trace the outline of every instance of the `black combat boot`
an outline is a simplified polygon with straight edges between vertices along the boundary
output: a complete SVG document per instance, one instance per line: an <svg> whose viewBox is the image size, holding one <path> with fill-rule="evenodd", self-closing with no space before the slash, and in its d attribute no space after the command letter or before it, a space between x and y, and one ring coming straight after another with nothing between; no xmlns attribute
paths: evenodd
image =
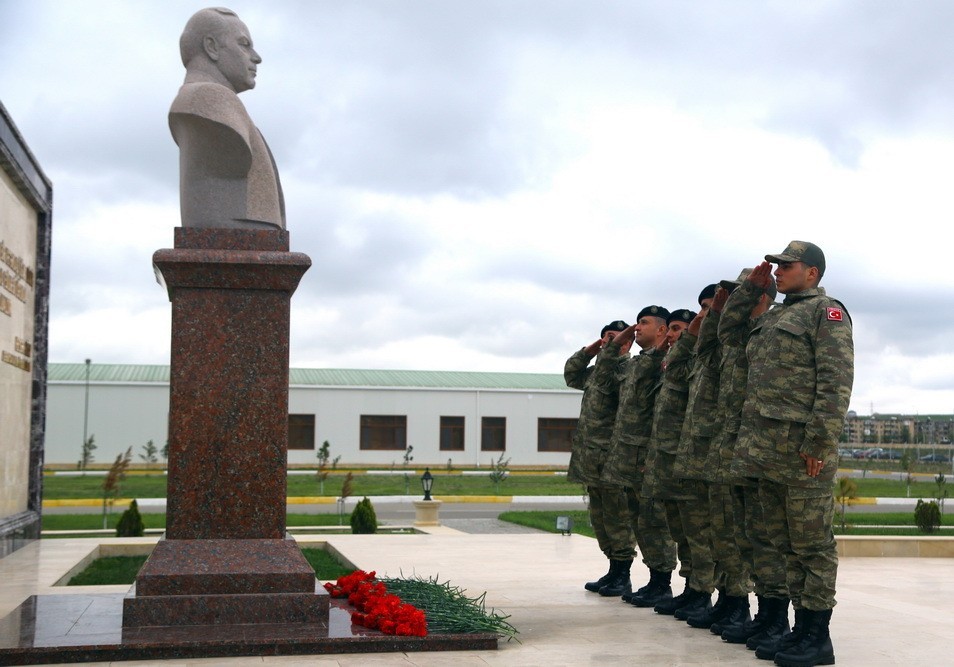
<svg viewBox="0 0 954 667"><path fill-rule="evenodd" d="M616 564L616 570L598 591L601 596L608 597L620 597L625 594L631 592L631 585L630 572L632 559L624 561L610 561Z"/></svg>
<svg viewBox="0 0 954 667"><path fill-rule="evenodd" d="M712 608L711 592L706 592L692 591L691 595L682 606L675 610L673 615L675 619L682 621L686 621L691 614L706 612Z"/></svg>
<svg viewBox="0 0 954 667"><path fill-rule="evenodd" d="M750 620L742 624L740 627L724 628L721 636L723 640L732 643L745 643L749 637L762 631L768 617L769 609L773 603L770 602L771 598L766 598L760 595L756 595L757 605L757 610L755 616Z"/></svg>
<svg viewBox="0 0 954 667"><path fill-rule="evenodd" d="M637 590L622 596L623 602L631 603L634 598L643 595L654 583L657 577L657 572L650 567L650 578L648 582Z"/></svg>
<svg viewBox="0 0 954 667"><path fill-rule="evenodd" d="M791 630L788 624L788 600L777 598L765 598L766 603L769 603L768 614L762 627L759 631L745 640L745 648L754 651L764 644L767 646L787 635ZM795 619L799 619L799 612L795 611Z"/></svg>
<svg viewBox="0 0 954 667"><path fill-rule="evenodd" d="M835 661L829 630L829 625L832 613L831 609L817 611L813 610L804 610L804 620L805 630L797 644L775 653L775 663L780 667L813 667L817 665L833 665Z"/></svg>
<svg viewBox="0 0 954 667"><path fill-rule="evenodd" d="M726 612L726 607L729 599L726 593L725 589L719 589L716 603L706 610L694 612L687 617L687 622L689 626L696 628L709 628L715 622L721 620Z"/></svg>
<svg viewBox="0 0 954 667"><path fill-rule="evenodd" d="M724 615L722 619L712 624L709 629L711 633L721 636L727 629L741 626L745 623L751 620L750 613L750 609L748 596L740 596L738 597L730 597L728 603L730 608Z"/></svg>
<svg viewBox="0 0 954 667"><path fill-rule="evenodd" d="M654 607L658 604L672 599L671 579L672 571L663 572L655 570L651 570L651 578L650 583L646 586L641 594L638 591L630 596L629 602L635 606L642 608L647 608Z"/></svg>
<svg viewBox="0 0 954 667"><path fill-rule="evenodd" d="M807 617L806 610L795 610L795 623L791 631L774 640L768 639L754 646L755 653L757 658L765 660L774 660L776 654L785 651L798 644L807 629L806 623ZM751 647L757 638L753 637L747 643L747 647Z"/></svg>
<svg viewBox="0 0 954 667"><path fill-rule="evenodd" d="M609 568L606 574L595 581L585 583L585 590L592 592L598 592L606 582L614 573L614 565L617 561L609 560Z"/></svg>
<svg viewBox="0 0 954 667"><path fill-rule="evenodd" d="M687 581L684 591L680 594L674 597L662 601L656 604L653 608L656 613L667 615L673 615L676 609L685 604L688 598L693 592L690 588Z"/></svg>
<svg viewBox="0 0 954 667"><path fill-rule="evenodd" d="M755 618L739 627L727 628L723 631L722 638L726 642L745 644L750 650L754 650L760 642L778 638L783 634L789 631L788 616L788 600L780 598L758 597L759 606Z"/></svg>

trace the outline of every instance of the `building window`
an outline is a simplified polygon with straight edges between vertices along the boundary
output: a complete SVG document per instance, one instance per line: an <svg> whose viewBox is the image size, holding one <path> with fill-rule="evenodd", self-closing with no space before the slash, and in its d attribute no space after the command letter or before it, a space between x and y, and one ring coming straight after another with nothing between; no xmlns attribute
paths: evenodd
<svg viewBox="0 0 954 667"><path fill-rule="evenodd" d="M506 441L506 417L482 417L481 442L481 451L505 451Z"/></svg>
<svg viewBox="0 0 954 667"><path fill-rule="evenodd" d="M577 425L577 419L553 418L538 418L538 452L570 452Z"/></svg>
<svg viewBox="0 0 954 667"><path fill-rule="evenodd" d="M290 414L288 420L288 450L315 450L315 415L311 414Z"/></svg>
<svg viewBox="0 0 954 667"><path fill-rule="evenodd" d="M383 416L364 415L360 416L360 450L406 450L406 416L400 415L387 415Z"/></svg>
<svg viewBox="0 0 954 667"><path fill-rule="evenodd" d="M462 451L465 449L464 440L465 417L450 417L442 416L440 419L440 445L439 447L441 451Z"/></svg>

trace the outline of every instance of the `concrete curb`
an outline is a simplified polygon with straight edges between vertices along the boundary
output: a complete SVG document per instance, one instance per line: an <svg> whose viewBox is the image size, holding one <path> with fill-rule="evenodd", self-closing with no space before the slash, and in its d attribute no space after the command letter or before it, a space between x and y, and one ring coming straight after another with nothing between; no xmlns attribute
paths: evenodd
<svg viewBox="0 0 954 667"><path fill-rule="evenodd" d="M433 497L445 503L468 503L521 505L526 504L569 504L578 503L585 506L585 497L581 495L563 496L511 496L505 495L491 496L483 495L461 496L446 495ZM905 507L914 507L920 498L856 498L848 501L848 506L861 505L875 505ZM43 508L64 507L102 507L102 499L51 499L43 501ZM338 497L287 497L287 505L334 504L338 502ZM373 503L410 504L421 498L417 495L369 496ZM166 498L137 498L137 504L142 508L163 508L166 504ZM132 499L120 498L113 503L113 508L128 506ZM352 506L363 497L350 496L345 501L345 506ZM934 498L924 498L925 502Z"/></svg>

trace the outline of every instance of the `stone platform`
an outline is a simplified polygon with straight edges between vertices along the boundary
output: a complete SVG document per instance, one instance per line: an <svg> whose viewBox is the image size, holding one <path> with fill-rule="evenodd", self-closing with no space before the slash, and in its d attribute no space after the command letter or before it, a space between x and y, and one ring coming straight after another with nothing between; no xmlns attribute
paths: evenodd
<svg viewBox="0 0 954 667"><path fill-rule="evenodd" d="M425 637L396 637L351 624L351 609L344 600L331 600L327 623L217 625L123 628L123 594L90 595L56 595L30 596L3 623L10 632L0 647L0 665L20 665L100 661L149 660L356 653L496 649L497 637L485 634L436 634Z"/></svg>

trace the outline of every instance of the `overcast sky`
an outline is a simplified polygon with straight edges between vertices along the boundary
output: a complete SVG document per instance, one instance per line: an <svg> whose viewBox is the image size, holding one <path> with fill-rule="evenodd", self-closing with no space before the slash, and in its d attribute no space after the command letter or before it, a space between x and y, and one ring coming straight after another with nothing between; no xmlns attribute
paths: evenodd
<svg viewBox="0 0 954 667"><path fill-rule="evenodd" d="M631 322L645 304L692 308L703 285L736 275L797 238L821 245L829 263L822 285L846 305L854 321L856 368L852 410L869 412L954 413L954 273L950 258L954 207L954 3L859 0L852 2L467 0L291 1L232 2L263 58L255 88L241 97L273 150L284 186L292 248L314 260L292 301L291 364L296 367L426 369L562 373L564 360L614 318ZM176 1L0 0L0 96L55 188L50 335L50 361L168 364L171 308L151 269L153 251L172 246L173 227L179 224L177 149L168 131L167 113L184 75L177 48L184 22L204 4Z"/></svg>

